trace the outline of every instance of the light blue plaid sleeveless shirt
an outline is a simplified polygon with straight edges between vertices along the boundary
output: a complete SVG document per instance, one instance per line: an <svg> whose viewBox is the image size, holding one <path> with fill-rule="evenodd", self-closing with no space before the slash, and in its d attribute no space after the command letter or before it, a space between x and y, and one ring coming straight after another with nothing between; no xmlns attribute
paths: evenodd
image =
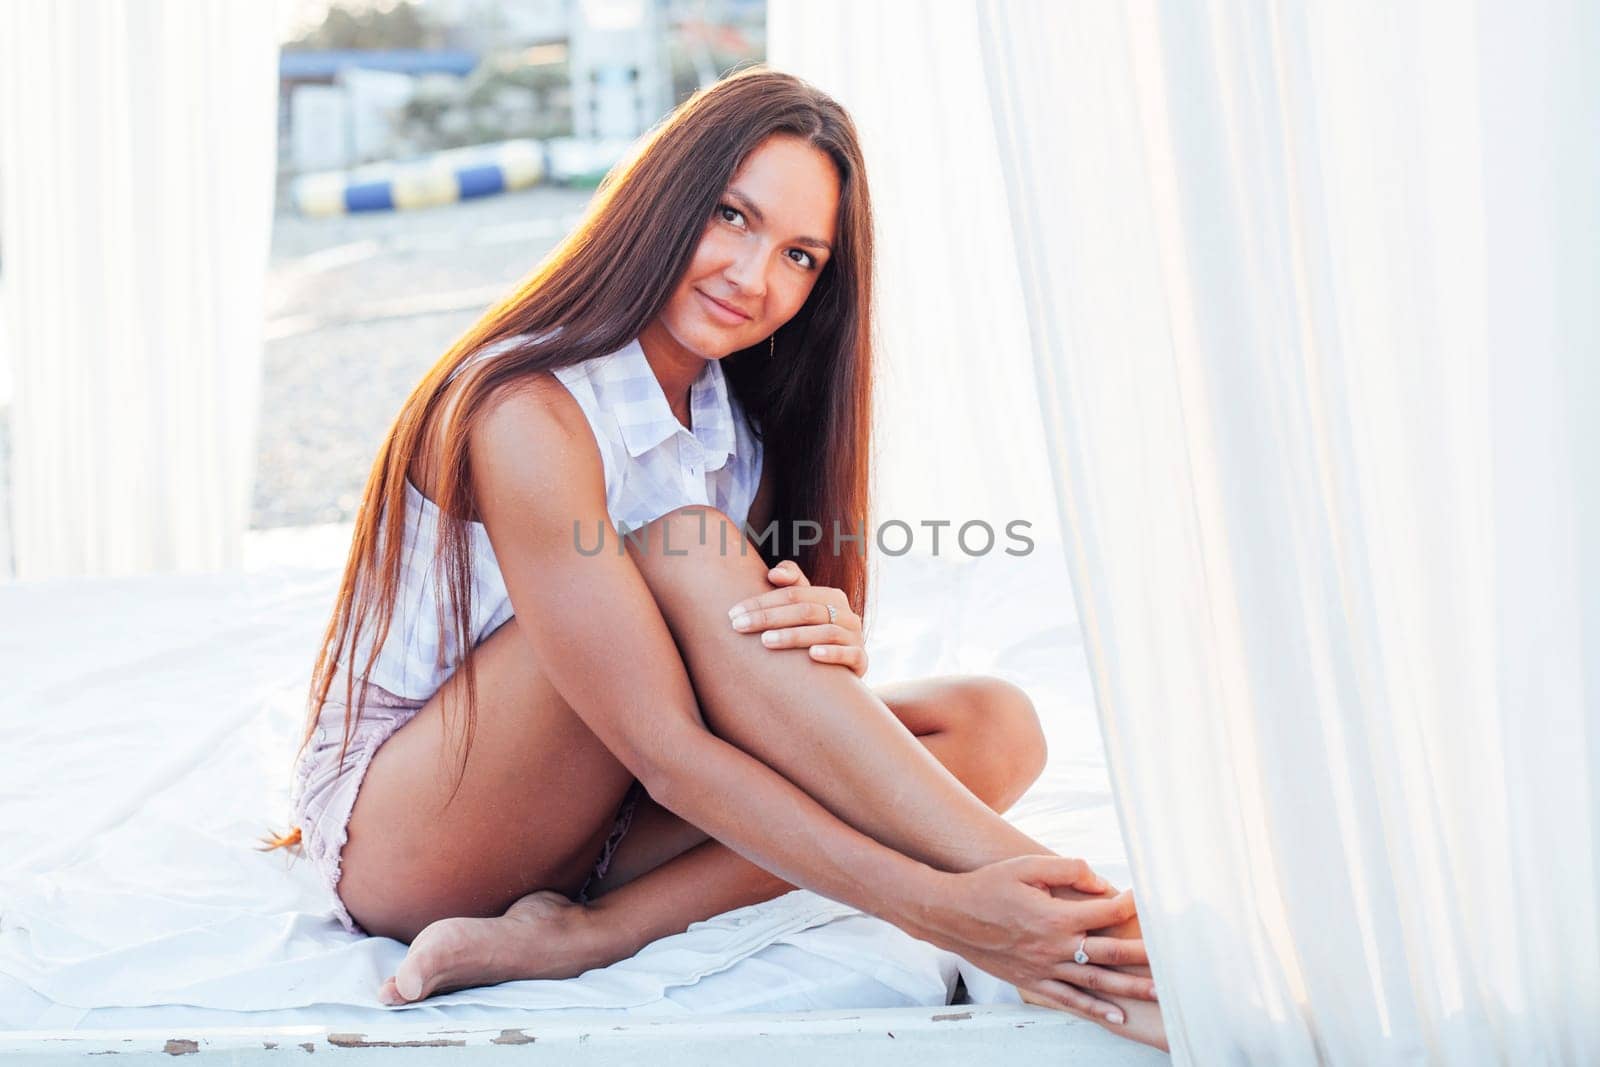
<svg viewBox="0 0 1600 1067"><path fill-rule="evenodd" d="M618 351L552 371L580 405L592 429L604 466L607 508L612 525L622 531L636 529L678 507L693 504L713 506L743 525L759 485L763 451L717 360L709 360L690 388L692 433L676 419L637 339ZM406 479L407 517L400 588L390 631L373 665L370 682L404 698L427 699L455 672L457 659L453 630L439 631L434 585L438 508ZM515 614L485 526L473 521L468 526L473 558L472 638L474 645ZM493 357L524 338L518 336L485 348L471 360ZM369 631L357 651L356 666L364 665L371 638ZM345 681L341 674L329 695L342 701ZM594 546L600 532L581 531L582 545Z"/></svg>

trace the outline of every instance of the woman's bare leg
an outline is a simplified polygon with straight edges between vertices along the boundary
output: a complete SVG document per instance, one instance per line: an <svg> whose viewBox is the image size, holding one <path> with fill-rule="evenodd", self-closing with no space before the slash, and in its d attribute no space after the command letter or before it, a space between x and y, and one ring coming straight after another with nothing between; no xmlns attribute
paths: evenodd
<svg viewBox="0 0 1600 1067"><path fill-rule="evenodd" d="M717 734L778 770L844 821L895 849L945 871L965 871L1015 856L1051 852L985 805L898 723L890 709L852 672L813 661L803 649L767 650L756 635L733 630L726 611L735 603L770 590L765 563L733 522L715 509L690 506L667 514L626 542L680 649L707 725ZM1164 1048L1159 1012L1151 1002L1123 1002L1127 1022L1114 1031ZM1057 896L1080 898L1085 894L1057 888Z"/></svg>
<svg viewBox="0 0 1600 1067"><path fill-rule="evenodd" d="M903 727L991 809L1004 813L1021 797L1043 771L1048 755L1044 732L1033 703L1024 690L997 677L977 675L943 675L878 684L872 688ZM605 876L591 884L591 899L614 889L708 839L708 835L645 796L637 810L630 833L622 841Z"/></svg>
<svg viewBox="0 0 1600 1067"><path fill-rule="evenodd" d="M697 511L678 511L651 525L655 539L628 545L671 627L692 678L708 727L786 774L847 822L910 854L948 870L967 870L1001 858L1049 851L999 817L897 723L887 706L849 671L813 661L802 651L766 649L756 637L731 630L725 611L730 604L771 588L758 554L740 555L741 534L729 525L731 552L721 554L718 531L727 518L706 508L703 513L712 539L696 545ZM571 908L560 893L536 892L518 900L502 918L529 926L529 937L496 937L496 943L546 947L534 957L470 961L464 966L481 984L517 977L541 977L568 964L555 958L576 949ZM651 872L657 888L686 870L746 888L746 895L781 891L771 876L718 845L684 857L679 869ZM373 801L370 781L356 804L370 803L375 825L388 828L379 837L367 836L370 850L397 841L394 827L416 810L404 797L389 806ZM432 849L406 852L389 863L462 870L449 856L434 857L441 838L431 833ZM359 886L394 911L426 907L410 895L379 897L378 867ZM1157 1043L1138 1023L1155 1006L1133 1001L1123 1004L1131 1023L1115 1032ZM485 675L501 672L508 687L526 659L505 646L504 667L486 660ZM409 759L394 751L395 789L408 790L411 772L399 773L402 764L439 759L432 750ZM374 769L408 732L420 743L420 721L409 725L380 750ZM659 555L660 530L671 523L673 554ZM569 711L563 708L559 728L577 730ZM472 813L462 829L491 828ZM613 774L621 770L602 751L594 754ZM537 772L547 778L566 768L555 762ZM527 753L557 755L546 742ZM482 853L500 862L505 853L503 837L500 850ZM567 791L559 795L589 801L585 794ZM637 896L646 909L652 908L641 887ZM462 936L462 960L468 943L481 940ZM549 811L533 817L548 826ZM530 675L526 684L549 686Z"/></svg>
<svg viewBox="0 0 1600 1067"><path fill-rule="evenodd" d="M595 925L588 935L593 967L628 958L655 939L684 931L691 924L733 909L759 903L792 890L794 886L750 862L717 841L707 840L655 869L594 900L587 907ZM1166 1050L1165 1033L1157 1003L1098 991L1095 996L1119 1005L1127 1021L1109 1028L1122 1036ZM1137 918L1126 923L1094 932L1098 935L1125 938L1142 938ZM1114 969L1149 978L1149 967L1129 966ZM1073 1011L1076 1015L1105 1026L1102 1018Z"/></svg>
<svg viewBox="0 0 1600 1067"><path fill-rule="evenodd" d="M605 876L591 884L589 908L565 907L561 893L534 894L517 902L518 916L544 925L536 958L508 972L521 977L563 978L630 957L649 943L729 910L763 901L794 888L726 848L646 796L640 800L629 831L614 854ZM1002 812L1016 802L1042 771L1046 755L1044 738L1031 702L1021 690L999 679L979 676L954 676L893 683L880 691L902 725L986 803ZM412 999L455 988L485 984L494 976L461 966L479 941L509 940L495 920L453 917L431 923L411 939L412 951L381 991L387 1002L399 1002L398 981L403 975Z"/></svg>
<svg viewBox="0 0 1600 1067"><path fill-rule="evenodd" d="M712 915L772 898L796 888L711 840L702 832L646 797L605 875L590 887L590 899L598 911L631 935L616 942L622 959L652 941L683 930L682 916ZM997 812L1008 811L1042 772L1046 755L1044 739L1031 703L1022 691L994 677L962 676L900 682L875 689L905 729L984 803ZM693 853L697 859L669 877L657 877L675 859Z"/></svg>
<svg viewBox="0 0 1600 1067"><path fill-rule="evenodd" d="M630 957L652 941L685 931L693 923L787 893L794 886L749 861L722 843L708 839L585 905L554 899L555 894L539 894L538 908L528 906L528 917L547 926L541 938L549 965L533 973L511 975L519 977L568 977ZM1095 996L1119 1005L1127 1022L1106 1027L1119 1035L1166 1051L1166 1033L1159 1007L1148 1001L1098 991ZM506 981L506 977L446 985L436 980L435 959L449 958L451 947L431 953L427 941L431 929L446 928L463 920L444 920L419 934L401 969L414 968L419 995L469 984ZM1138 919L1093 932L1110 937L1142 937ZM380 995L388 1003L395 1003L395 977L390 977ZM1150 968L1123 965L1118 971L1149 977ZM1073 1011L1076 1015L1105 1026L1104 1019Z"/></svg>
<svg viewBox="0 0 1600 1067"><path fill-rule="evenodd" d="M812 660L804 649L768 650L756 634L732 630L727 610L742 599L771 590L763 560L726 516L712 508L690 507L668 513L625 542L663 614L685 662L706 724L714 733L772 766L844 821L894 849L945 871L964 871L1018 855L1050 852L979 800L923 746L904 730L884 702L854 673Z"/></svg>

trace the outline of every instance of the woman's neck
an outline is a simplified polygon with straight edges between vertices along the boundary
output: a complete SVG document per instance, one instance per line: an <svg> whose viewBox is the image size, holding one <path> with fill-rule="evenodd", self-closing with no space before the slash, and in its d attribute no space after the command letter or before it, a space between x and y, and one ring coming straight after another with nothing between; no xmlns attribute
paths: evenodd
<svg viewBox="0 0 1600 1067"><path fill-rule="evenodd" d="M652 323L640 334L639 342L649 365L662 389L671 410L681 424L692 432L691 391L693 383L705 369L705 359L683 347L657 323Z"/></svg>

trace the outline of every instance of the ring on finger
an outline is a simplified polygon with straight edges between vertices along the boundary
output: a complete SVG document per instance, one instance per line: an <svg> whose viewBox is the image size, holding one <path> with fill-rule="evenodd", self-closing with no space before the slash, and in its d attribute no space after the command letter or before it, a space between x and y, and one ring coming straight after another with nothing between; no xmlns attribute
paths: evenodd
<svg viewBox="0 0 1600 1067"><path fill-rule="evenodd" d="M826 605L828 614L828 620L829 624L835 623L837 615L837 606L831 605Z"/></svg>
<svg viewBox="0 0 1600 1067"><path fill-rule="evenodd" d="M1074 956L1074 961L1080 965L1087 965L1090 961L1089 957L1085 949L1087 941L1087 935L1082 939L1078 948Z"/></svg>

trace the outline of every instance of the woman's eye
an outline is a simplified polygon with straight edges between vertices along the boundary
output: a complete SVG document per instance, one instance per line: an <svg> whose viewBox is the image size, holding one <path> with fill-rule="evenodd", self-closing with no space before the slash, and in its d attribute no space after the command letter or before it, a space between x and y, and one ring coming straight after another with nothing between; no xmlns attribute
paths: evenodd
<svg viewBox="0 0 1600 1067"><path fill-rule="evenodd" d="M743 213L729 204L724 203L717 205L717 213L724 221L733 222L735 220L723 214L725 212L737 217L742 224L743 218ZM792 249L806 258L801 265L808 270L814 270L816 266L815 257L801 249Z"/></svg>

